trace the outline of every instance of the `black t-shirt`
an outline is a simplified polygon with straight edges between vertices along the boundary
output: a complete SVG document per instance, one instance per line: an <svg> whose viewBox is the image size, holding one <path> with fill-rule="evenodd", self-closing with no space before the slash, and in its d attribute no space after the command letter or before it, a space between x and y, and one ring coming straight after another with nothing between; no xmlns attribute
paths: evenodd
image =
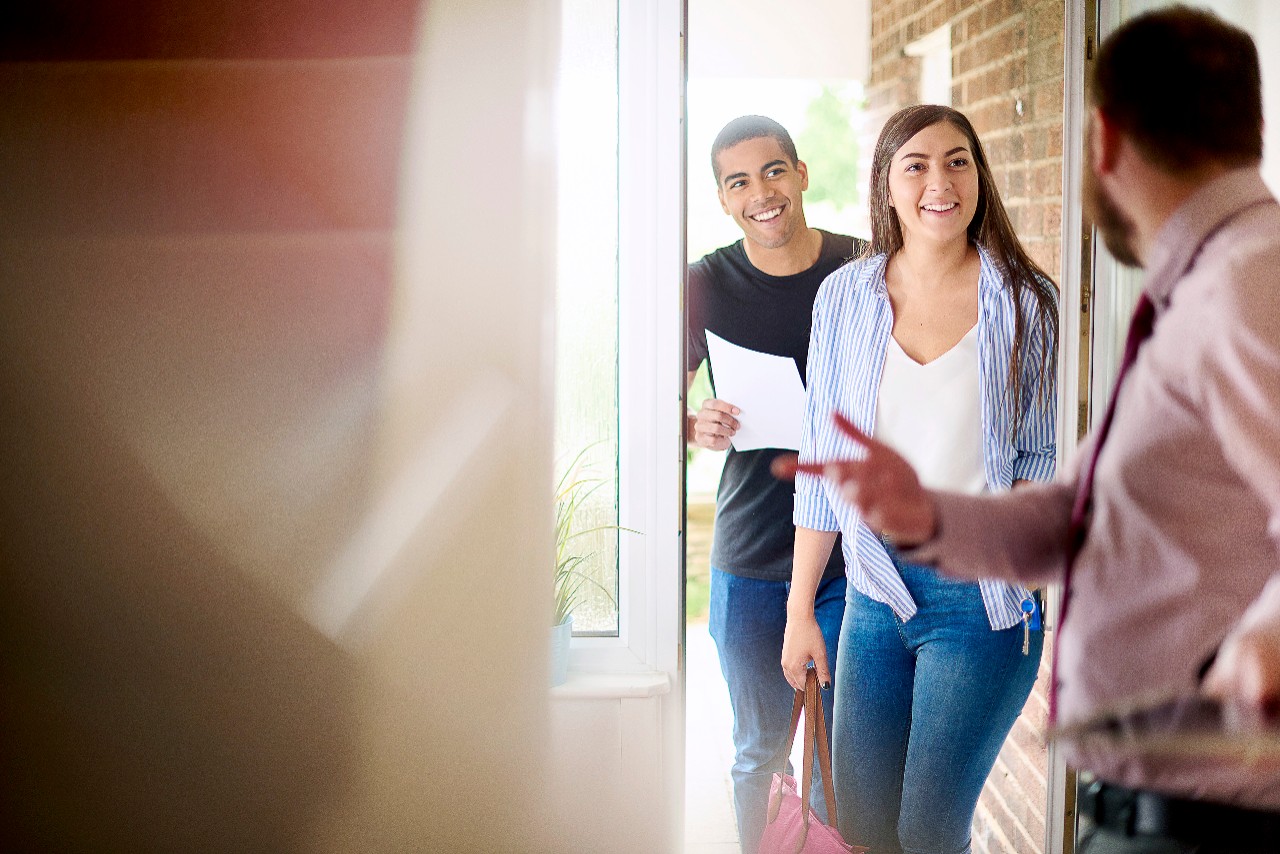
<svg viewBox="0 0 1280 854"><path fill-rule="evenodd" d="M749 262L742 240L711 253L690 265L688 279L688 370L695 370L707 355L706 329L732 343L761 352L793 358L804 380L814 299L825 278L862 250L862 241L822 231L823 243L819 261L807 271L791 276L771 276L760 271ZM794 484L776 479L769 470L773 458L786 451L763 449L740 452L729 448L719 486L711 563L717 569L744 577L767 580L791 580L794 540L793 512ZM823 578L843 575L843 558L838 540Z"/></svg>

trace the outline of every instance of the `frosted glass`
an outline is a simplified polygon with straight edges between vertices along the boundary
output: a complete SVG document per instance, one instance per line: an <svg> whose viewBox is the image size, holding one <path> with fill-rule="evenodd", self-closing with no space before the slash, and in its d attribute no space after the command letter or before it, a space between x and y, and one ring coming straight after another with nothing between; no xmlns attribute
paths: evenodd
<svg viewBox="0 0 1280 854"><path fill-rule="evenodd" d="M589 556L582 570L590 580L582 585L582 602L574 611L575 635L616 635L618 631L618 536L635 536L617 531L618 349L618 179L617 6L592 0L563 0L560 77L557 95L558 127L556 347L556 434L557 478L584 448L582 477L600 480L576 521L578 529L604 528L573 541L573 552Z"/></svg>

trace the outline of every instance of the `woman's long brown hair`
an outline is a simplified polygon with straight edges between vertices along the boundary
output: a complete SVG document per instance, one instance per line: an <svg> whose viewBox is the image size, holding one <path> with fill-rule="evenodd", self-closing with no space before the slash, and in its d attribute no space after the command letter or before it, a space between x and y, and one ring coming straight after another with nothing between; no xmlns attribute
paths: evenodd
<svg viewBox="0 0 1280 854"><path fill-rule="evenodd" d="M1014 337L1009 359L1008 391L1015 403L1011 427L1016 433L1021 423L1023 384L1022 375L1028 340L1021 300L1028 291L1035 298L1035 322L1042 331L1045 344L1036 367L1037 396L1046 394L1052 385L1045 380L1056 371L1057 340L1059 328L1056 283L1028 255L1014 232L994 182L984 150L972 125L964 114L950 107L938 105L917 105L902 109L888 120L881 131L872 162L869 199L872 238L863 257L882 254L890 256L902 249L904 242L897 215L890 204L888 182L891 160L905 143L922 130L943 121L949 122L966 136L977 169L979 194L974 216L968 228L969 240L989 252L1010 291L1016 308Z"/></svg>

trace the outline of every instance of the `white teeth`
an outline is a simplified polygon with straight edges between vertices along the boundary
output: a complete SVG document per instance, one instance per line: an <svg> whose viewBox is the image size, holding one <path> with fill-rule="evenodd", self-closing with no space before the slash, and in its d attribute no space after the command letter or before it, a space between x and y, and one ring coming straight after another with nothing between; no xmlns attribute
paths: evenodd
<svg viewBox="0 0 1280 854"><path fill-rule="evenodd" d="M776 208L751 216L752 219L758 222L763 222L768 221L780 215L782 208Z"/></svg>
<svg viewBox="0 0 1280 854"><path fill-rule="evenodd" d="M958 206L958 203L948 203L946 204L927 204L922 206L923 209L935 212L942 212L950 210Z"/></svg>

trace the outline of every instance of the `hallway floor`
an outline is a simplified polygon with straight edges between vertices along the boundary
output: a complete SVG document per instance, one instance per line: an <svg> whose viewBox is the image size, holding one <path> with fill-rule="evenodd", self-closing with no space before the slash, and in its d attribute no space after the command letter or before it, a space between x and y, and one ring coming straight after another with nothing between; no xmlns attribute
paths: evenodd
<svg viewBox="0 0 1280 854"><path fill-rule="evenodd" d="M685 854L740 854L733 808L730 769L733 761L732 732L732 715L726 686L720 672L715 645L707 630L707 622L691 620L687 626Z"/></svg>

